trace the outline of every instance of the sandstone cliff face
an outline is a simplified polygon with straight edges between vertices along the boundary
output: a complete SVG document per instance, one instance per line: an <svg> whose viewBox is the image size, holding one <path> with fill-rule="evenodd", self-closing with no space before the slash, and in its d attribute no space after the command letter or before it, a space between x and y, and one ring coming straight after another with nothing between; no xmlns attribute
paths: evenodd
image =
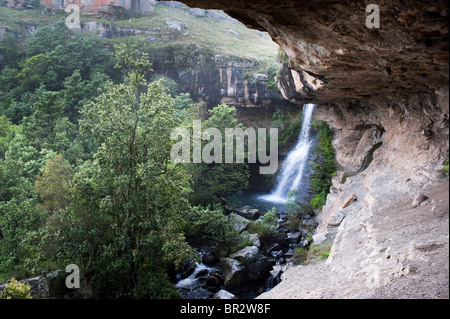
<svg viewBox="0 0 450 319"><path fill-rule="evenodd" d="M237 57L227 57L214 54L193 44L174 46L171 51L167 50L164 55L157 58L153 61L153 68L156 73L167 75L175 81L183 92L189 92L194 100L204 101L211 107L224 103L240 108L262 108L266 110L292 104L282 98L282 94L268 87L269 80L266 74L253 73L255 62Z"/></svg>
<svg viewBox="0 0 450 319"><path fill-rule="evenodd" d="M448 255L449 239L448 176L443 176L440 170L449 153L448 30L448 7L445 1L374 1L380 8L381 22L380 29L366 28L366 1L273 1L264 0L255 2L241 1L209 0L182 0L192 7L220 9L253 28L267 31L286 52L289 60L281 74L279 86L285 98L299 104L318 103L316 118L326 120L335 131L334 143L339 169L326 205L318 217L320 224L314 237L316 245L328 240L334 242L329 260L295 268L286 273L281 284L262 298L357 298L378 297L448 298L448 282L449 272ZM412 208L413 199L420 193L430 198L418 207ZM356 201L345 207L345 199L356 196Z"/></svg>
<svg viewBox="0 0 450 319"><path fill-rule="evenodd" d="M282 46L290 58L295 61L297 71L307 73L325 83L324 89L315 95L316 101L347 100L352 97L365 98L381 94L394 94L400 90L433 90L441 88L448 80L448 8L445 1L376 1L380 8L381 22L381 29L367 29L366 24L366 1L344 1L334 2L325 0L317 1L296 0L292 1L272 1L264 0L251 3L247 1L234 1L232 7L227 0L184 0L183 2L194 7L221 9L253 28L269 32L273 39Z"/></svg>

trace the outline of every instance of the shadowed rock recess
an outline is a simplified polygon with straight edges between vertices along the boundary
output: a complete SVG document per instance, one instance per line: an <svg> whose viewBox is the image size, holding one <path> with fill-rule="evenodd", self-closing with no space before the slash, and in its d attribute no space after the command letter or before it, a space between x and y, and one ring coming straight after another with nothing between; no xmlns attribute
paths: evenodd
<svg viewBox="0 0 450 319"><path fill-rule="evenodd" d="M281 73L278 84L285 98L299 104L312 103L318 104L314 117L327 121L334 130L334 144L339 171L334 180L327 203L319 215L320 224L314 237L314 244L334 242L328 259L292 268L284 274L282 283L261 298L449 298L449 234L448 175L442 172L443 162L449 155L448 24L448 6L446 1L329 1L325 0L307 1L182 0L188 6L209 9L220 9L252 28L268 32L287 54L285 66ZM379 5L381 21L379 30L366 27L366 7L370 2ZM347 206L346 199L350 197L354 199ZM414 199L427 198L419 204Z"/></svg>

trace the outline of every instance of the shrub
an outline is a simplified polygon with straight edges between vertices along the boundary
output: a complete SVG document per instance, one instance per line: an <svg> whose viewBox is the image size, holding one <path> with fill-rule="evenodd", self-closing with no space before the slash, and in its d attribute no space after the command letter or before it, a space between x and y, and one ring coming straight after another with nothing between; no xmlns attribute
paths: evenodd
<svg viewBox="0 0 450 319"><path fill-rule="evenodd" d="M301 223L301 218L296 214L288 214L288 219L289 221L288 226L290 230L294 231L298 230Z"/></svg>
<svg viewBox="0 0 450 319"><path fill-rule="evenodd" d="M231 253L247 239L240 234L237 225L240 221L236 217L235 213L228 216L224 215L223 210L219 203L215 205L207 207L197 206L199 207L193 207L187 216L186 231L187 238L202 240L207 240L212 242L215 244L217 252L223 257Z"/></svg>
<svg viewBox="0 0 450 319"><path fill-rule="evenodd" d="M307 248L296 248L294 251L293 259L295 264L299 265L307 261L308 257L309 251Z"/></svg>
<svg viewBox="0 0 450 319"><path fill-rule="evenodd" d="M308 260L312 261L316 261L329 258L330 252L333 245L333 243L329 242L325 242L318 246L316 245L311 245L308 256Z"/></svg>
<svg viewBox="0 0 450 319"><path fill-rule="evenodd" d="M325 193L322 193L315 195L314 198L313 198L310 203L312 208L315 209L319 209L323 207L326 203L327 198L327 194Z"/></svg>
<svg viewBox="0 0 450 319"><path fill-rule="evenodd" d="M293 213L299 217L306 215L314 215L313 208L310 203L302 203L301 198L301 196L299 190L291 190L288 195L289 199L286 205L289 210L289 211Z"/></svg>
<svg viewBox="0 0 450 319"><path fill-rule="evenodd" d="M301 111L295 119L290 113L285 114L282 110L277 110L273 115L273 119L272 126L280 128L279 142L280 140L280 146L284 146L292 143L297 140L300 131L302 126L302 120L303 116Z"/></svg>
<svg viewBox="0 0 450 319"><path fill-rule="evenodd" d="M4 288L4 289L0 294L0 299L32 299L30 292L31 287L27 284L18 282L16 279L12 278L10 284Z"/></svg>
<svg viewBox="0 0 450 319"><path fill-rule="evenodd" d="M262 217L260 221L250 224L249 231L250 233L254 233L258 234L258 235L261 240L273 238L277 236L276 226L278 221L278 217L276 213L275 207L271 210Z"/></svg>
<svg viewBox="0 0 450 319"><path fill-rule="evenodd" d="M313 172L311 180L312 187L315 195L310 204L315 209L320 209L325 205L327 196L332 185L332 177L336 175L335 151L334 150L332 144L333 133L330 127L324 122L314 122L312 127L318 131L318 144L314 152L314 153L311 165Z"/></svg>
<svg viewBox="0 0 450 319"><path fill-rule="evenodd" d="M447 173L448 175L449 171L449 161L450 161L448 157L444 162L444 168L442 169L444 173Z"/></svg>

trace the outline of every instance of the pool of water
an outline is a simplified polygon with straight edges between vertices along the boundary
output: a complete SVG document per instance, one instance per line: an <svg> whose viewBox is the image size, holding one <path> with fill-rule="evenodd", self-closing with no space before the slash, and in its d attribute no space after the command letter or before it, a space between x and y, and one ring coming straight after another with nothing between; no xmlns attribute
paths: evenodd
<svg viewBox="0 0 450 319"><path fill-rule="evenodd" d="M241 194L233 204L234 207L238 207L249 206L258 209L260 212L265 213L275 207L278 212L288 212L288 209L286 205L286 200L280 199L269 200L267 199L262 199L270 195L267 193L251 191L248 191Z"/></svg>

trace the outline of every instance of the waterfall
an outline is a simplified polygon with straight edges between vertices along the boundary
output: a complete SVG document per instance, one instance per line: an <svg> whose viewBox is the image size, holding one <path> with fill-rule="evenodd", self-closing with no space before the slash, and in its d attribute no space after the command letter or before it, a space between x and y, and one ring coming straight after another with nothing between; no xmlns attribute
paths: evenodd
<svg viewBox="0 0 450 319"><path fill-rule="evenodd" d="M261 197L262 200L279 203L285 203L288 199L288 195L291 190L298 189L301 187L302 180L307 162L310 149L312 144L312 140L310 136L310 132L312 117L315 106L314 104L304 104L302 127L296 146L289 153L282 167L276 187L271 194Z"/></svg>

